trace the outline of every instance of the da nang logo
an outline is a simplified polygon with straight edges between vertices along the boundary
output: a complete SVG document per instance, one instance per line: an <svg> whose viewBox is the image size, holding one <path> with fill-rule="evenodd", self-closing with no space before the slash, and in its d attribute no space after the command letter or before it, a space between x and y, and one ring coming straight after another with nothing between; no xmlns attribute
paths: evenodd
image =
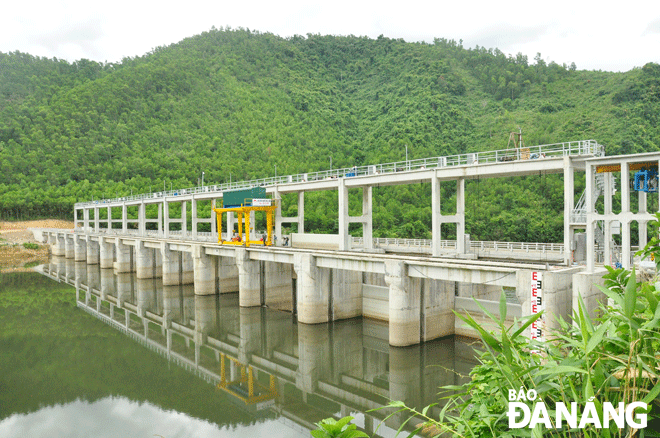
<svg viewBox="0 0 660 438"><path fill-rule="evenodd" d="M550 411L545 403L537 400L537 392L533 389L525 391L521 388L518 392L514 389L509 389L509 407L507 413L510 429L528 428L532 429L538 425L542 425L549 429L554 427L560 428L565 424L571 428L582 429L590 425L597 429L609 428L611 420L618 428L624 428L624 423L632 428L641 429L647 427L647 414L638 411L647 412L647 404L642 402L634 402L626 405L622 402L615 406L609 402L603 402L602 407L602 422L599 417L597 408L592 398L585 404L584 409L580 410L576 402L571 402L568 407L564 402L557 402L554 409L554 418L550 418ZM532 410L525 401L534 402Z"/></svg>

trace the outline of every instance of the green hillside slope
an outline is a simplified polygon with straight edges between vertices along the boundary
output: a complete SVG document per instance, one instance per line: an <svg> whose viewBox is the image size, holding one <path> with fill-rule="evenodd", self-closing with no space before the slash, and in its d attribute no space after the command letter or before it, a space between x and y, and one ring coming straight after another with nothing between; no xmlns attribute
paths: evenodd
<svg viewBox="0 0 660 438"><path fill-rule="evenodd" d="M411 159L506 147L509 132L522 128L527 145L593 138L605 145L608 155L660 149L658 121L660 90L660 66L652 63L626 73L591 72L544 62L539 55L532 63L524 56L507 56L497 50L466 49L456 42L437 39L432 45L385 38L347 37L312 35L288 38L242 30L215 29L137 58L128 58L114 65L81 60L72 64L60 60L39 58L17 52L0 55L0 210L3 218L46 216L71 217L73 202L196 184L203 170L208 184L274 175L318 170L336 167L402 160L407 146ZM543 176L467 184L468 231L477 239L560 240L562 194L560 176ZM430 187L421 186L376 189L374 211L376 235L427 237L430 223ZM306 199L306 231L331 232L336 229L336 193L317 193ZM447 187L446 199L451 200L452 188Z"/></svg>

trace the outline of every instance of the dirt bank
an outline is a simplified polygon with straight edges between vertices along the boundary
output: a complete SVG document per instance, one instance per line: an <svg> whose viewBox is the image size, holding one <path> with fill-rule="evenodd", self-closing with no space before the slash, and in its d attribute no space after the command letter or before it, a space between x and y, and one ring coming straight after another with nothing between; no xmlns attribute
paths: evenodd
<svg viewBox="0 0 660 438"><path fill-rule="evenodd" d="M47 219L45 220L24 221L16 222L0 222L0 272L14 272L28 269L26 265L30 266L47 262L49 255L49 247L36 241L32 232L27 229L32 228L60 228L73 229L74 225L73 222L53 219Z"/></svg>

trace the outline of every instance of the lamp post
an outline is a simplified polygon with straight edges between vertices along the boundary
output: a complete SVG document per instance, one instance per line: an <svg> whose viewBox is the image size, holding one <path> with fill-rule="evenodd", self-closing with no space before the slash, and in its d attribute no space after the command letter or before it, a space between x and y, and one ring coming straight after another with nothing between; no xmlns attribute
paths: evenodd
<svg viewBox="0 0 660 438"><path fill-rule="evenodd" d="M202 189L204 186L204 179L205 173L203 170L202 174L202 178L201 183Z"/></svg>

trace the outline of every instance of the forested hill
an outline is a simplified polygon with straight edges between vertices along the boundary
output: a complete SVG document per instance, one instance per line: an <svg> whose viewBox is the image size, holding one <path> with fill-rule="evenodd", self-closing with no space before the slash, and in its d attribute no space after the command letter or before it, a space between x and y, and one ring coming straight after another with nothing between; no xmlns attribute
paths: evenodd
<svg viewBox="0 0 660 438"><path fill-rule="evenodd" d="M17 52L0 55L0 209L3 219L42 216L72 217L73 202L162 189L195 185L203 170L208 184L274 175L310 171L336 167L403 160L406 144L411 159L506 147L509 132L522 128L527 145L594 138L606 146L608 155L660 149L660 65L652 63L625 73L586 71L520 55L511 56L486 48L466 49L454 41L439 39L430 44L380 38L309 35L287 38L243 30L215 29L141 56L103 65L86 59L71 63ZM558 240L561 235L561 180L557 176L468 183L468 232L479 239ZM376 189L374 229L383 235L426 238L430 219L430 188L423 186ZM306 212L308 231L331 231L336 228L332 194L310 195ZM545 211L540 220L531 221L532 212ZM451 200L452 187L444 195Z"/></svg>

